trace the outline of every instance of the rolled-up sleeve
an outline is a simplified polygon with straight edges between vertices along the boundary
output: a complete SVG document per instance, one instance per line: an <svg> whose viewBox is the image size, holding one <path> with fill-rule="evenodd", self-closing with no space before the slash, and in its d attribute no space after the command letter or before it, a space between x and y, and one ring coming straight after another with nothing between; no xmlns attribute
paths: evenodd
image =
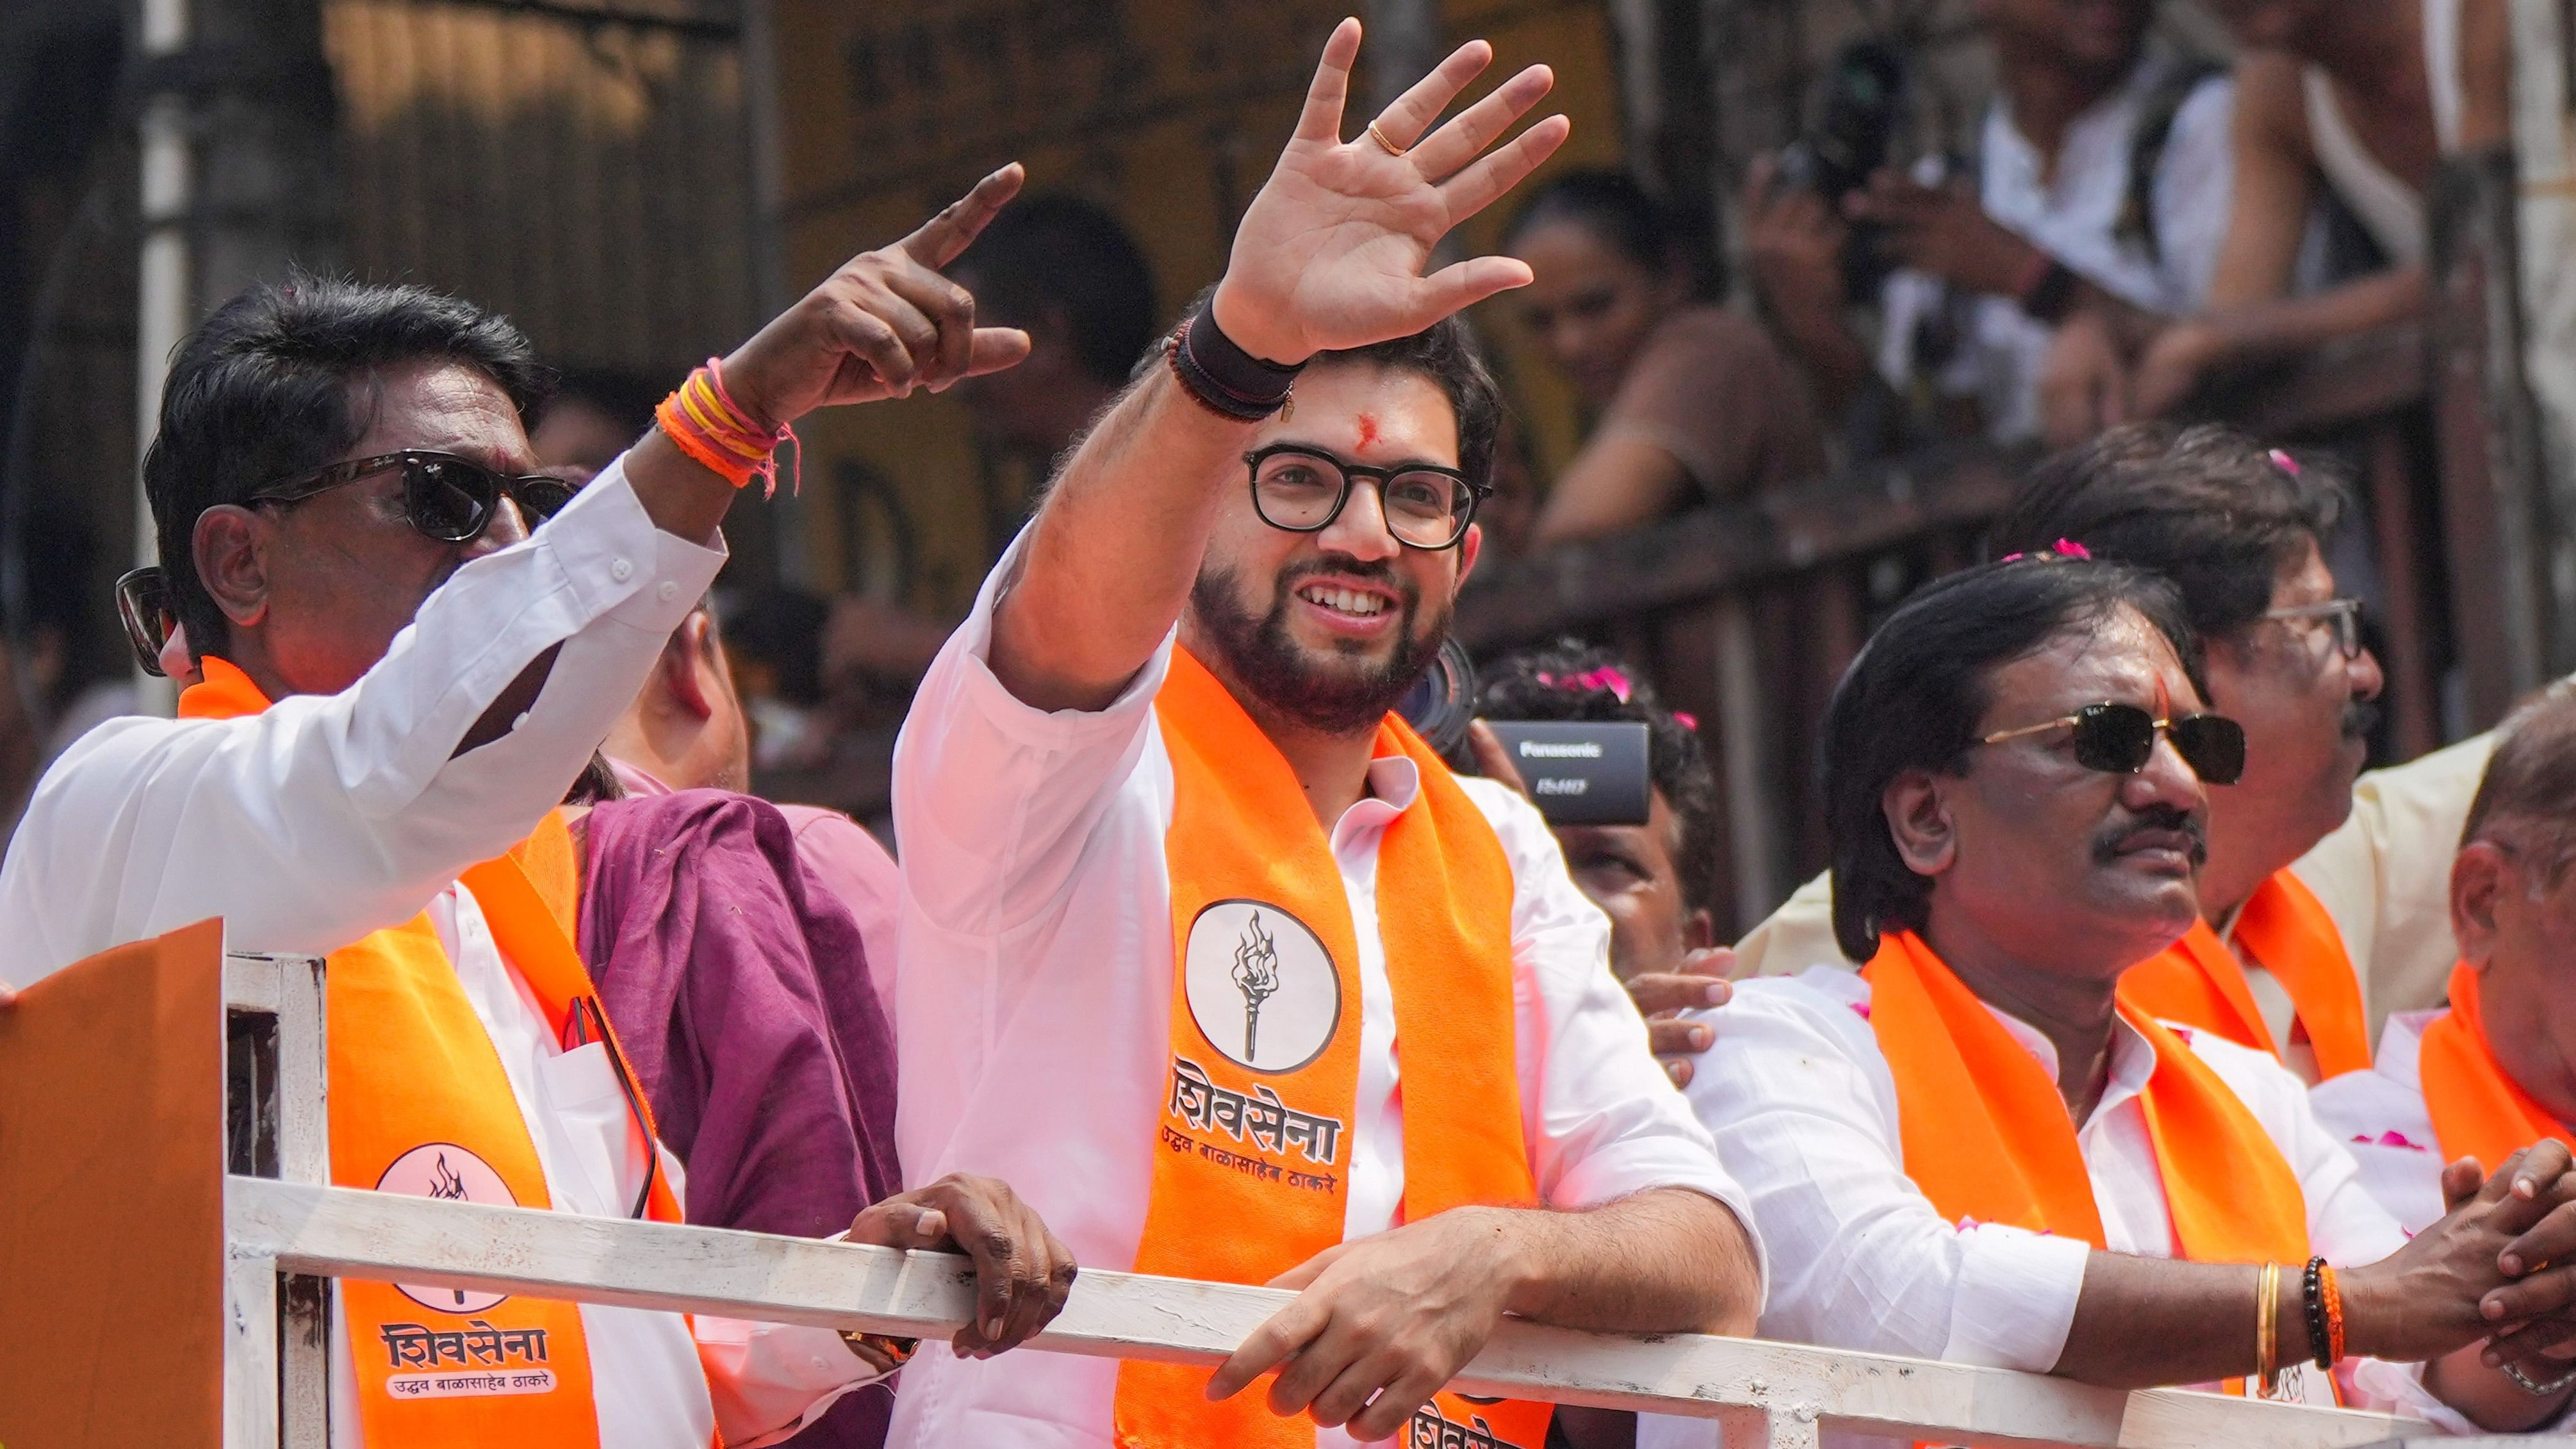
<svg viewBox="0 0 2576 1449"><path fill-rule="evenodd" d="M526 542L468 562L428 598L382 659L339 695L289 697L258 716L221 720L117 719L87 735L46 774L11 845L0 889L0 918L32 928L11 950L42 955L38 970L214 915L228 918L230 940L243 948L321 952L412 916L464 867L504 852L556 805L633 697L671 631L710 586L725 556L657 529L616 464ZM499 738L458 756L456 746L513 681L547 650L558 650L536 702Z"/></svg>
<svg viewBox="0 0 2576 1449"><path fill-rule="evenodd" d="M1569 876L1560 849L1539 813L1516 794L1485 780L1459 781L1495 827L1516 878L1514 922L1518 1082L1536 1185L1543 1201L1562 1209L1590 1208L1641 1191L1674 1186L1696 1190L1726 1205L1745 1227L1765 1283L1769 1272L1744 1189L1723 1165L1712 1142L1652 1055L1643 1019L1608 965L1609 923Z"/></svg>
<svg viewBox="0 0 2576 1449"><path fill-rule="evenodd" d="M1715 1045L1698 1059L1687 1097L1750 1199L1753 1226L1768 1246L1775 1272L1760 1332L1782 1340L2040 1372L2050 1371L2061 1355L2082 1286L2089 1244L1999 1225L1950 1222L1904 1174L1893 1084L1854 1005L1796 979L1743 982L1731 1003L1698 1016L1715 1031Z"/></svg>
<svg viewBox="0 0 2576 1449"><path fill-rule="evenodd" d="M1016 543L989 576L968 619L941 651L917 692L898 741L894 767L893 806L908 895L931 923L947 931L988 938L1021 926L1061 896L1102 813L1144 754L1153 724L1153 702L1168 671L1174 641L1170 636L1115 700L1099 711L1037 709L1014 696L989 666L995 610L1018 570L1022 547Z"/></svg>

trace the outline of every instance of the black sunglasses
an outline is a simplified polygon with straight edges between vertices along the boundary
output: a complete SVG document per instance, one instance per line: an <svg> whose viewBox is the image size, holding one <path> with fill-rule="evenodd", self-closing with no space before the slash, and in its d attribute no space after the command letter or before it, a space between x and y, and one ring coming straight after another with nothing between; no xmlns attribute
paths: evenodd
<svg viewBox="0 0 2576 1449"><path fill-rule="evenodd" d="M2062 728L2070 729L2074 759L2089 770L2129 775L2143 770L2151 758L2158 732L2165 734L2201 781L2215 785L2233 785L2241 779L2245 762L2245 734L2240 724L2223 716L2205 713L2159 720L2143 707L2118 703L2100 703L2044 723L1984 736L1977 744L1990 745Z"/></svg>
<svg viewBox="0 0 2576 1449"><path fill-rule="evenodd" d="M263 488L248 499L247 503L291 506L338 487L396 469L403 473L405 517L411 526L434 541L465 544L480 536L489 526L504 495L515 501L532 525L558 513L578 491L577 483L546 474L508 475L453 454L430 450L407 450L337 463Z"/></svg>
<svg viewBox="0 0 2576 1449"><path fill-rule="evenodd" d="M114 591L119 617L136 657L138 668L155 678L165 675L158 656L175 628L175 616L169 605L166 580L157 564L133 569L115 580Z"/></svg>

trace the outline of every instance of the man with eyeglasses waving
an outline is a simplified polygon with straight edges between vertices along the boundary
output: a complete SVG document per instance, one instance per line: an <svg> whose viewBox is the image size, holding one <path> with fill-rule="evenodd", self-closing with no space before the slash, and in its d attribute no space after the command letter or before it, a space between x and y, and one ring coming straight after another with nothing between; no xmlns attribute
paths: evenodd
<svg viewBox="0 0 2576 1449"><path fill-rule="evenodd" d="M1497 785L1457 778L1390 712L1437 650L1480 540L1473 519L1492 461L1500 399L1452 313L1529 278L1517 261L1479 257L1422 275L1440 237L1527 174L1566 134L1555 116L1486 151L1551 85L1533 66L1442 124L1441 113L1492 56L1473 41L1347 142L1341 116L1360 26L1348 20L1329 39L1294 138L1238 228L1227 273L1078 448L923 684L897 752L894 807L907 890L895 998L902 1071L897 1141L909 1175L965 1170L1014 1180L1087 1265L1301 1291L1216 1371L1063 1357L976 1364L931 1346L908 1367L892 1436L900 1445L1304 1449L1388 1438L1542 1448L1549 1407L1440 1393L1506 1315L1595 1329L1743 1331L1760 1303L1760 1267L1737 1190L1648 1051L1645 1026L1607 967L1608 922L1576 888L1538 812Z"/></svg>
<svg viewBox="0 0 2576 1449"><path fill-rule="evenodd" d="M574 941L578 851L561 804L724 558L718 522L794 420L820 406L902 396L1016 362L1026 337L975 325L972 298L939 274L1019 186L1010 166L902 242L856 258L728 358L703 368L663 405L657 426L583 490L538 473L524 423L544 390L528 341L503 320L431 291L302 277L249 291L214 314L174 356L144 476L159 540L159 569L120 590L145 657L182 626L198 672L174 719L122 718L92 731L47 772L0 867L0 975L26 981L106 949L220 915L233 948L328 953L329 1157L337 1185L559 1211L679 1222L687 1190ZM896 1339L352 1280L334 1291L332 1442L377 1449L470 1443L688 1448L769 1443L794 1433L851 1387L884 1378L910 1350ZM933 1181L860 1210L847 1236L888 1246L961 1248L975 1259L981 1301L956 1347L983 1356L1027 1340L1063 1305L1075 1264L1024 1203L997 1181ZM468 1373L435 1352L460 1337L479 1357Z"/></svg>
<svg viewBox="0 0 2576 1449"><path fill-rule="evenodd" d="M1718 1042L1699 1062L1687 1094L1750 1193L1775 1274L1761 1329L1768 1337L2063 1375L2093 1385L2218 1387L2523 1431L2559 1413L2573 1386L2545 1355L2576 1268L2534 1269L2576 1250L2576 1209L2562 1205L2567 1147L2544 1141L2484 1174L2463 1163L2442 1177L2448 1213L2410 1239L2372 1199L2298 1078L2265 1053L2162 1020L2130 997L2125 980L2197 922L2210 794L2247 770L2245 730L2204 707L2197 648L2173 585L2138 568L2088 559L2073 544L1965 571L1926 587L1884 623L1840 681L1822 726L1821 769L1841 953L1869 965L1743 982L1729 1005L1702 1015ZM1638 1441L1652 1449L1715 1441L1710 1427L1654 1420ZM2491 1334L2505 1363L2481 1360Z"/></svg>

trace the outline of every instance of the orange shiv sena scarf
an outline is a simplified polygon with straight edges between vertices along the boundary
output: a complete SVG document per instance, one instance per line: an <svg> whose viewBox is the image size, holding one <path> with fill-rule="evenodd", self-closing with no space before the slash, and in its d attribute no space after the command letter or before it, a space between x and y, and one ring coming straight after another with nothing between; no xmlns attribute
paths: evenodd
<svg viewBox="0 0 2576 1449"><path fill-rule="evenodd" d="M2420 1085L2445 1161L2473 1155L2490 1174L2515 1152L2548 1138L2576 1139L2574 1135L2515 1081L2495 1058L2484 1031L2477 971L2464 961L2455 966L2449 982L2450 1011L2430 1023L2422 1034L2419 1055Z"/></svg>
<svg viewBox="0 0 2576 1449"><path fill-rule="evenodd" d="M2244 904L2233 933L2235 941L2282 984L2311 1043L2322 1079L2367 1068L2372 1064L2367 1022L2358 979L2334 921L2310 889L2286 868L2264 881ZM2250 992L2243 966L2225 941L2204 921L2197 921L2179 942L2125 975L2121 992L2152 1016L2193 1026L2279 1057L2281 1052Z"/></svg>
<svg viewBox="0 0 2576 1449"><path fill-rule="evenodd" d="M1872 988L1870 1024L1896 1085L1905 1171L1947 1219L2006 1224L2105 1245L2104 1230L2077 1134L2055 1080L1919 937L1911 931L1886 935L1864 974ZM2157 1064L2140 1099L2182 1259L2198 1262L2304 1263L2309 1255L2304 1195L2296 1175L2263 1129L2224 1083L2177 1036L2125 997L2119 1012L2153 1046Z"/></svg>
<svg viewBox="0 0 2576 1449"><path fill-rule="evenodd" d="M1361 1009L1355 928L1338 864L1290 766L1222 684L1186 651L1177 649L1155 708L1175 776L1175 810L1166 840L1175 943L1169 1095L1156 1133L1150 1198L1136 1272L1260 1285L1344 1240L1350 1129L1356 1103ZM1391 715L1378 731L1377 756L1408 755L1420 768L1421 796L1387 827L1379 850L1377 903L1403 1061L1404 1221L1466 1204L1535 1204L1515 1068L1511 867L1489 823L1428 747ZM1313 1449L1315 1426L1268 1410L1266 1378L1220 1404L1204 1399L1209 1370L1128 1360L1118 1371L1114 1428L1120 1449ZM1481 1403L1443 1392L1414 1417L1410 1442L1465 1442L1480 1431L1498 1445L1541 1449L1551 1406L1510 1401Z"/></svg>
<svg viewBox="0 0 2576 1449"><path fill-rule="evenodd" d="M330 953L325 985L331 1179L340 1186L535 1208L552 1206L541 1164L500 1058L456 976L427 912ZM457 1444L597 1445L598 1433L585 1335L577 1304L442 1288L344 1280L340 1287L365 1439L371 1449L418 1449ZM462 874L500 949L538 997L560 1042L600 1043L623 1080L622 1061L572 938L578 885L574 845L560 815L551 814L527 842ZM202 682L184 691L177 710L182 718L227 718L259 713L270 703L239 668L209 655ZM666 1178L650 1174L645 1209L656 1222L683 1220ZM630 1101L649 1135L649 1110L629 1080Z"/></svg>

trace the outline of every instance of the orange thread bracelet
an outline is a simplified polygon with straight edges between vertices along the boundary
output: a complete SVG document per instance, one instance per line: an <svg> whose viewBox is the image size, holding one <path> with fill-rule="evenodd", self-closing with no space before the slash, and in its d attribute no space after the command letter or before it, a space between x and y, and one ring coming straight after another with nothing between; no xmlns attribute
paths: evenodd
<svg viewBox="0 0 2576 1449"><path fill-rule="evenodd" d="M2332 1361L2339 1363L2345 1356L2345 1326L2343 1310L2335 1269L2328 1265L2322 1272L2322 1293L2328 1330L2328 1350Z"/></svg>
<svg viewBox="0 0 2576 1449"><path fill-rule="evenodd" d="M770 431L759 428L731 399L722 382L720 360L712 356L656 407L656 424L682 452L740 489L756 476L766 479L765 496L774 496L778 470L776 452L785 442L798 442L796 471L791 474L791 492L801 488L801 443L789 425Z"/></svg>

